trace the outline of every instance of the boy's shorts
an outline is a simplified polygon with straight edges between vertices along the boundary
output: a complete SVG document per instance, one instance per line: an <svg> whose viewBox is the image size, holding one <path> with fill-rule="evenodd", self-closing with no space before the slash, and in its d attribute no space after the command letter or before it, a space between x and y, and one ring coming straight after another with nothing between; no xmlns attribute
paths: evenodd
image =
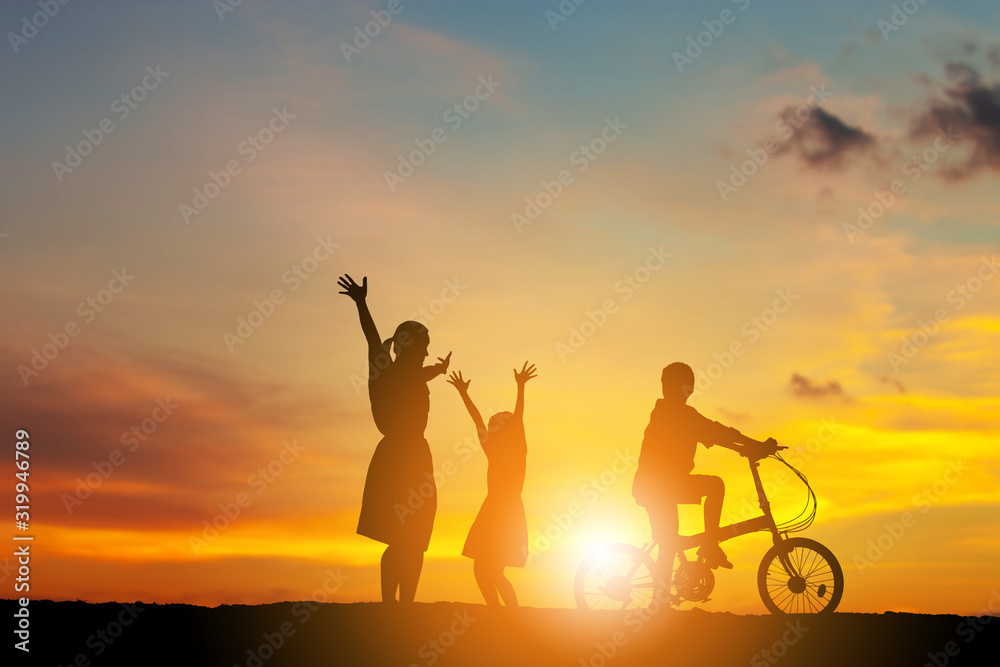
<svg viewBox="0 0 1000 667"><path fill-rule="evenodd" d="M677 504L700 504L705 494L700 490L709 484L701 481L713 478L706 475L685 475L673 479L661 489L661 496L665 502L650 505L646 507L651 526L653 539L661 544L671 541L677 537L679 528L678 521Z"/></svg>

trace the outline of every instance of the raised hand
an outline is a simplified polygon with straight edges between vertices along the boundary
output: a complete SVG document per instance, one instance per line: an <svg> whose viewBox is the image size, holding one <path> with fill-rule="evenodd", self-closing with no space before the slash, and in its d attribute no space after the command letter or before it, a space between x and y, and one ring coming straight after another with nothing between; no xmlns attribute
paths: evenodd
<svg viewBox="0 0 1000 667"><path fill-rule="evenodd" d="M361 303L365 301L367 293L367 277L363 277L363 283L359 285L347 274L338 279L338 285L344 290L338 293L345 294L357 303Z"/></svg>
<svg viewBox="0 0 1000 667"><path fill-rule="evenodd" d="M522 386L529 380L537 376L535 374L536 368L534 364L530 365L526 361L520 372L519 373L515 367L514 372L514 377L517 384Z"/></svg>
<svg viewBox="0 0 1000 667"><path fill-rule="evenodd" d="M471 382L471 379L465 380L462 376L461 371L457 372L452 372L447 382L453 385L462 394L466 393Z"/></svg>
<svg viewBox="0 0 1000 667"><path fill-rule="evenodd" d="M448 368L452 354L450 351L447 356L443 358L438 357L438 362L435 366L438 370L440 374L447 374Z"/></svg>

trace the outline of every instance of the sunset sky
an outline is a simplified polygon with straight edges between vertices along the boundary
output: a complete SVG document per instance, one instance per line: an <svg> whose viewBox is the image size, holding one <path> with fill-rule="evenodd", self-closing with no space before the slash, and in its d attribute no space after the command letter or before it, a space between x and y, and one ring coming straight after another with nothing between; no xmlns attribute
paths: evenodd
<svg viewBox="0 0 1000 667"><path fill-rule="evenodd" d="M355 307L336 285L337 276L368 277L370 307L383 339L404 319L421 319L431 331L430 361L452 351L451 368L472 379L470 393L485 415L514 408L514 366L537 363L539 376L526 385L527 474L523 495L533 556L527 568L507 570L523 605L570 607L575 568L599 543L648 541L647 515L630 497L635 462L665 364L682 360L695 368L700 390L689 401L703 414L760 439L775 437L809 479L820 501L816 523L804 534L831 547L846 572L842 612L978 613L1000 585L1000 425L1000 263L1000 7L992 1L905 3L912 16L888 2L586 2L564 17L555 1L204 2L69 3L33 30L34 1L1 6L0 264L4 477L12 487L14 430L30 431L34 599L255 604L312 597L339 570L342 580L331 601L377 600L381 544L355 534L366 469L378 439L365 388L365 345ZM416 600L482 602L461 545L485 495L486 461L457 391L437 377L426 434L439 475L438 513ZM724 544L736 569L720 572L708 610L764 614L754 577L770 537L759 533ZM744 461L726 449L698 450L695 470L727 479L724 520L747 518L754 490ZM761 467L778 519L795 516L806 490L772 462ZM1 597L14 597L10 555L0 562ZM700 530L700 509L686 506L681 528Z"/></svg>

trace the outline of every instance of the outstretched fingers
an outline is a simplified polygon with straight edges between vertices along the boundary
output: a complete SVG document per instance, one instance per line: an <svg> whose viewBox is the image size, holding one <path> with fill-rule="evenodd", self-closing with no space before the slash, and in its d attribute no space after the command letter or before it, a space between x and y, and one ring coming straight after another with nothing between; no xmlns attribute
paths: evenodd
<svg viewBox="0 0 1000 667"><path fill-rule="evenodd" d="M535 377L536 377L536 365L525 362L520 372L515 367L514 372L515 379L519 382L525 382Z"/></svg>
<svg viewBox="0 0 1000 667"><path fill-rule="evenodd" d="M367 293L367 276L363 277L362 285L358 285L351 276L345 274L337 280L338 286L342 288L341 294L345 294L355 300L364 299Z"/></svg>
<svg viewBox="0 0 1000 667"><path fill-rule="evenodd" d="M452 354L451 350L445 358L438 357L439 366L441 370L439 371L443 374L447 373L448 368Z"/></svg>
<svg viewBox="0 0 1000 667"><path fill-rule="evenodd" d="M452 372L447 382L453 385L460 391L466 390L471 382L471 379L468 380L464 379L460 371L458 372Z"/></svg>

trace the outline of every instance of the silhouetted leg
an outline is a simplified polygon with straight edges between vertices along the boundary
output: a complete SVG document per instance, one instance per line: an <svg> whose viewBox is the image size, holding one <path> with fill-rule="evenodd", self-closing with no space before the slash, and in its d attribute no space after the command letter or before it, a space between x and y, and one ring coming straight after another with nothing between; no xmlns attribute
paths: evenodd
<svg viewBox="0 0 1000 667"><path fill-rule="evenodd" d="M719 537L719 529L725 492L724 480L716 476L702 475L691 475L688 482L693 495L692 501L698 502L694 499L704 498L704 524L706 539L717 542Z"/></svg>
<svg viewBox="0 0 1000 667"><path fill-rule="evenodd" d="M497 589L505 605L509 607L519 607L515 592L511 583L504 574L504 565L498 565L496 575Z"/></svg>
<svg viewBox="0 0 1000 667"><path fill-rule="evenodd" d="M718 476L693 476L693 484L699 494L705 497L704 508L704 518L706 542L699 554L706 558L711 568L721 567L733 568L719 545L720 538L724 536L720 534L720 524L721 514L725 492L724 482Z"/></svg>
<svg viewBox="0 0 1000 667"><path fill-rule="evenodd" d="M707 492L704 505L704 518L705 530L708 535L717 540L718 536L725 491L724 483L722 479L718 477L707 477L712 481L707 484Z"/></svg>
<svg viewBox="0 0 1000 667"><path fill-rule="evenodd" d="M654 593L663 601L669 599L673 568L677 550L679 530L679 524L678 507L676 503L669 503L664 506L655 508L651 512L647 507L650 517L653 538L658 542L658 553L655 565L654 580L655 589Z"/></svg>
<svg viewBox="0 0 1000 667"><path fill-rule="evenodd" d="M391 545L386 548L383 554L380 567L381 573L381 590L383 602L393 602L396 598L396 591L400 581L400 569L398 561L398 548Z"/></svg>
<svg viewBox="0 0 1000 667"><path fill-rule="evenodd" d="M418 548L408 548L400 555L400 577L399 581L400 597L400 602L414 602L415 595L424 559L424 553L422 549Z"/></svg>
<svg viewBox="0 0 1000 667"><path fill-rule="evenodd" d="M474 562L474 574L479 588L488 606L500 606L500 600L498 596L497 585L495 570L492 566L483 559L476 559Z"/></svg>

